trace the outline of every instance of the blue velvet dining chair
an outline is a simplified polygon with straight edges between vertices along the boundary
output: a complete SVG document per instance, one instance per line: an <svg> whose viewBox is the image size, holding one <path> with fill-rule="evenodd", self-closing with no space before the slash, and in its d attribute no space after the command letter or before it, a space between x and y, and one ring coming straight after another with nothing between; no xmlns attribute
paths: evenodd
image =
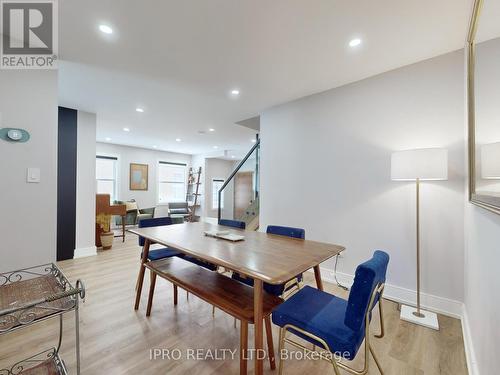
<svg viewBox="0 0 500 375"><path fill-rule="evenodd" d="M301 274L283 284L275 285L264 283L263 287L266 292L285 298L289 296L296 290L300 290L300 284L303 279L303 275ZM305 239L305 229L281 226L269 225L267 228L266 233L300 239ZM254 280L250 278L245 278L234 272L232 278L252 287L254 283Z"/></svg>
<svg viewBox="0 0 500 375"><path fill-rule="evenodd" d="M354 282L348 300L343 299L322 291L306 286L273 311L272 322L280 327L280 342L279 353L283 350L286 343L308 352L312 351L300 343L287 337L287 333L299 337L313 344L313 352L316 346L331 352L328 357L320 357L331 361L335 374L340 375L339 368L357 375L362 375L368 373L369 358L370 352L373 357L380 373L384 373L370 343L370 322L374 305L381 302L389 259L389 255L382 251L375 251L372 258L357 267ZM352 361L355 357L364 339L365 351L364 366L362 370L357 370L340 361L342 359ZM283 373L283 357L279 364L279 375Z"/></svg>
<svg viewBox="0 0 500 375"><path fill-rule="evenodd" d="M246 223L242 221L227 219L219 219L218 224L222 226L232 227L235 228L242 229L246 229ZM215 307L213 306L212 312L212 316L216 315L215 314Z"/></svg>
<svg viewBox="0 0 500 375"><path fill-rule="evenodd" d="M237 228L242 229L246 229L246 225L245 222L236 220L222 219L220 219L218 223L219 225Z"/></svg>
<svg viewBox="0 0 500 375"><path fill-rule="evenodd" d="M215 266L215 265L185 254L182 254L178 256L182 258L184 258L183 259L208 269L212 271L216 271L217 270L217 266ZM245 229L245 223L240 221L232 220L227 220L221 219L219 223L221 225L223 225L238 228Z"/></svg>
<svg viewBox="0 0 500 375"><path fill-rule="evenodd" d="M218 268L211 263L205 262L194 257L190 256L168 247L149 250L147 261L153 261L176 256L193 263L206 268L210 270L214 271ZM162 218L143 219L139 221L138 226L140 228L164 226L174 224L177 222L175 218L167 217L160 217ZM151 272L150 294L154 292L156 280L156 274ZM150 316L152 298L150 297L148 304L146 316ZM144 246L145 242L145 238L139 235L139 246ZM174 284L174 300L177 301L177 288ZM137 282L136 289L137 289L141 275L140 271ZM142 261L142 252L141 255L141 267L145 267Z"/></svg>
<svg viewBox="0 0 500 375"><path fill-rule="evenodd" d="M165 248L150 250L148 254L148 260L152 261L174 256L180 255L181 254L177 251L168 247L163 247ZM139 221L138 226L139 228L154 227L172 225L172 219L169 217L161 217L159 218L143 219ZM138 237L139 246L143 247L145 243L145 238L141 236ZM142 251L141 253L141 259L142 257Z"/></svg>
<svg viewBox="0 0 500 375"><path fill-rule="evenodd" d="M148 253L148 257L146 261L153 261L180 255L181 254L177 251L168 247L163 247L159 249L150 249ZM170 225L173 223L170 217L162 217L158 218L143 219L139 221L138 226L140 228L154 227ZM144 248L143 247L141 254L141 260L140 269L137 280L136 285L136 292L139 288L142 289L142 283L144 279L144 273L143 269L145 268L143 257ZM150 274L150 279L154 290L154 285L156 281L156 276L152 271ZM144 247L145 244L145 237L139 236L138 240L139 246ZM136 309L139 307L137 302ZM140 293L141 289L137 292Z"/></svg>

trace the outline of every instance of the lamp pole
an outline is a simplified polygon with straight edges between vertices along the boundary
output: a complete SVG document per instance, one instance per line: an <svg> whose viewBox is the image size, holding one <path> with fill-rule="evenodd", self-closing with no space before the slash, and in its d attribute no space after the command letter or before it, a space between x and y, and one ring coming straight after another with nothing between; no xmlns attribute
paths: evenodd
<svg viewBox="0 0 500 375"><path fill-rule="evenodd" d="M420 180L418 177L416 180L416 247L417 269L417 311L413 312L414 316L422 318L426 316L421 312L420 307Z"/></svg>

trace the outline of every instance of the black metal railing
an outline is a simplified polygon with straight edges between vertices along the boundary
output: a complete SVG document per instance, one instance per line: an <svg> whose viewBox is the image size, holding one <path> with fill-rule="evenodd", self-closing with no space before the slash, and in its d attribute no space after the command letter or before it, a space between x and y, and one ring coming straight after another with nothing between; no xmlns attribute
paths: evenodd
<svg viewBox="0 0 500 375"><path fill-rule="evenodd" d="M218 192L218 220L227 219L246 221L253 217L258 216L259 198L260 170L260 138L257 136L255 144L238 164L226 180ZM252 173L252 196L248 203L248 206L240 216L238 216L234 208L234 182L238 173L244 172L244 171Z"/></svg>

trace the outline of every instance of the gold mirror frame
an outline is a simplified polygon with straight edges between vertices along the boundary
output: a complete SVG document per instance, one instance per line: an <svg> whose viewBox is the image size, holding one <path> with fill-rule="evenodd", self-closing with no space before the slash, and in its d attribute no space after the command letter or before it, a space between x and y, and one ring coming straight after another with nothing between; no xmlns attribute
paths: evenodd
<svg viewBox="0 0 500 375"><path fill-rule="evenodd" d="M498 214L500 214L500 197L476 193L476 156L475 133L475 88L474 84L475 80L475 41L479 19L483 3L483 0L475 0L467 37L466 49L467 57L467 95L468 117L468 133L469 193L469 200L471 203Z"/></svg>

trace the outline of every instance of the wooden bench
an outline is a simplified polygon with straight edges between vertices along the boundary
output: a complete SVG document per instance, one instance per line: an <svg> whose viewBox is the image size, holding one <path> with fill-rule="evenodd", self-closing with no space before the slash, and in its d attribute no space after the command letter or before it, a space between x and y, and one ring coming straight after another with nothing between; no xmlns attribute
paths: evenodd
<svg viewBox="0 0 500 375"><path fill-rule="evenodd" d="M247 374L248 324L254 324L254 293L253 288L220 274L198 266L177 257L173 257L145 263L145 267L151 270L151 282L146 315L150 316L157 275L171 282L174 286L174 305L177 305L177 287L184 289L241 321L240 344L240 374ZM275 370L275 359L270 316L273 310L284 301L280 298L264 292L263 305L263 314L266 330L269 357L271 369Z"/></svg>

